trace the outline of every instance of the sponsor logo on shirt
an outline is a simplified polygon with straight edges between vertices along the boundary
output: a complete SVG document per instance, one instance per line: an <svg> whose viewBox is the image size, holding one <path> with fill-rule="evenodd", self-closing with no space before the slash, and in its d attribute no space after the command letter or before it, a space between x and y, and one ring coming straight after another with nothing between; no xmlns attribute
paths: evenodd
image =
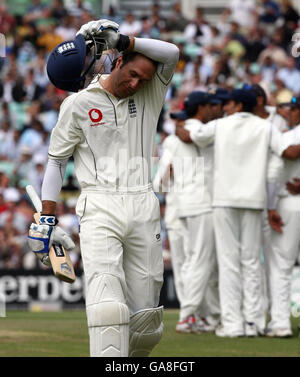
<svg viewBox="0 0 300 377"><path fill-rule="evenodd" d="M137 111L136 106L133 99L129 99L128 106L129 114L130 118L135 118L137 115Z"/></svg>
<svg viewBox="0 0 300 377"><path fill-rule="evenodd" d="M104 122L101 122L102 118L103 118L103 114L102 113L99 109L94 108L89 111L89 116L91 120L94 123L90 124L91 127L98 126L104 124Z"/></svg>

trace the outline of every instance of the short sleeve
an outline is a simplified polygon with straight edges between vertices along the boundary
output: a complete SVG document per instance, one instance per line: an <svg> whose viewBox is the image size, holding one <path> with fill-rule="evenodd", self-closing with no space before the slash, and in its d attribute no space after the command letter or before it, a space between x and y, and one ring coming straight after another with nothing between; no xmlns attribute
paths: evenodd
<svg viewBox="0 0 300 377"><path fill-rule="evenodd" d="M49 156L53 159L65 159L71 157L77 144L81 143L83 140L83 133L81 128L76 124L75 117L75 109L74 102L76 98L76 94L70 96L65 99L61 106L59 115L57 123L52 131L50 139L49 152L48 151Z"/></svg>

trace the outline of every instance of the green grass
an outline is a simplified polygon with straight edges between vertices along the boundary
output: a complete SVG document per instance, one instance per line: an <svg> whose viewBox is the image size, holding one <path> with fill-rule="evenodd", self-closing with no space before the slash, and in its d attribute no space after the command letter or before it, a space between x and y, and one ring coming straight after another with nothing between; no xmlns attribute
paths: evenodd
<svg viewBox="0 0 300 377"><path fill-rule="evenodd" d="M0 357L8 357L19 356L28 357L49 356L54 357L89 356L89 349L88 332L86 322L86 316L84 311L42 312L35 313L24 311L8 311L6 318L0 318ZM247 338L230 339L226 338L219 338L212 334L191 335L177 334L174 329L178 316L178 310L165 310L164 317L165 332L160 344L153 350L151 357L172 357L223 356L275 357L300 356L300 341L297 328L300 319L293 319L293 325L294 337L289 339Z"/></svg>

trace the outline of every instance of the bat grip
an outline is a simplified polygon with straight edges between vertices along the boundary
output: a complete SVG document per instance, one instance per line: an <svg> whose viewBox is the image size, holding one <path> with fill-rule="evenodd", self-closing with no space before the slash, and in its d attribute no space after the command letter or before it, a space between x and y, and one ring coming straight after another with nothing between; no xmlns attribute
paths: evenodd
<svg viewBox="0 0 300 377"><path fill-rule="evenodd" d="M26 191L34 206L37 212L42 212L42 202L35 190L33 186L29 185L26 186Z"/></svg>

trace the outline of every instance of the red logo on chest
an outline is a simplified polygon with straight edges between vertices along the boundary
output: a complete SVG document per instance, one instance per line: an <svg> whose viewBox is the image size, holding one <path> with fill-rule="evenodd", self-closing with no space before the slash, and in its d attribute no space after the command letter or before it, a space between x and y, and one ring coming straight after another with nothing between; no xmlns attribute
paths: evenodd
<svg viewBox="0 0 300 377"><path fill-rule="evenodd" d="M89 116L91 120L93 123L97 123L101 121L103 117L102 112L98 109L97 109L94 108L89 111ZM90 125L92 126L96 125L94 124Z"/></svg>

